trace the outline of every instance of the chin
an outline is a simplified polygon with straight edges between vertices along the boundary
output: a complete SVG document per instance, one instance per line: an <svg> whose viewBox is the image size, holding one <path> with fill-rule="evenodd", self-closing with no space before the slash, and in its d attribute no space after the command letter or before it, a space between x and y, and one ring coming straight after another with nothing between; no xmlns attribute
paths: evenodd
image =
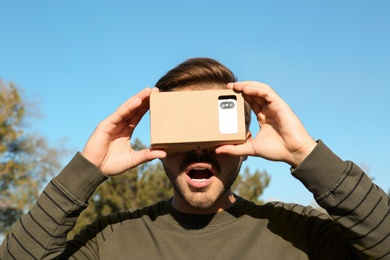
<svg viewBox="0 0 390 260"><path fill-rule="evenodd" d="M184 201L190 206L197 209L210 209L212 208L220 202L226 193L227 189L226 191L223 187L221 187L217 190L215 190L215 186L213 191L212 192L209 186L208 188L204 189L191 189L188 193L184 195L184 194L179 192L179 194Z"/></svg>
<svg viewBox="0 0 390 260"><path fill-rule="evenodd" d="M185 199L186 203L190 206L194 208L201 209L209 209L213 207L216 203L216 199L211 198L205 194L201 194L197 193L199 194L194 194L188 198Z"/></svg>

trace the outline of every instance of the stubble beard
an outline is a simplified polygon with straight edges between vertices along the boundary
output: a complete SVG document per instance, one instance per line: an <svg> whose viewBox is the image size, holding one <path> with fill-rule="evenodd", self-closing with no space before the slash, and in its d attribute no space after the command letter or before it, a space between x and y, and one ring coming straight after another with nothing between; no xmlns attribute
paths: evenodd
<svg viewBox="0 0 390 260"><path fill-rule="evenodd" d="M228 174L229 178L225 181L221 187L216 187L214 191L210 191L210 186L205 188L199 188L189 187L190 191L188 195L186 195L184 190L180 186L176 180L172 178L172 176L166 168L166 173L171 181L175 191L186 204L194 208L201 209L209 209L215 205L226 193L231 187L238 175L238 170L233 170Z"/></svg>
<svg viewBox="0 0 390 260"><path fill-rule="evenodd" d="M177 179L178 175L163 164L164 169L166 173L172 184L176 194L181 198L183 202L192 207L198 209L209 209L215 205L231 188L239 173L242 164L242 160L241 158L237 166L229 172L226 175L225 179L221 179L221 183L217 183L216 186L214 182L209 186L204 188L200 188L188 187L186 182L181 185ZM221 168L217 161L213 156L208 156L207 154L203 154L199 157L191 154L182 162L178 171L182 175L186 166L193 162L208 162L212 164L215 169L220 173ZM215 178L219 178L216 175Z"/></svg>
<svg viewBox="0 0 390 260"><path fill-rule="evenodd" d="M207 192L208 188L201 188L201 189L190 187L190 189L191 193L187 196L186 197L182 191L181 191L179 187L176 187L175 189L177 193L182 199L185 202L190 206L194 208L201 209L208 209L212 207L226 192L228 190L223 189L219 190L214 198L213 194L208 194Z"/></svg>

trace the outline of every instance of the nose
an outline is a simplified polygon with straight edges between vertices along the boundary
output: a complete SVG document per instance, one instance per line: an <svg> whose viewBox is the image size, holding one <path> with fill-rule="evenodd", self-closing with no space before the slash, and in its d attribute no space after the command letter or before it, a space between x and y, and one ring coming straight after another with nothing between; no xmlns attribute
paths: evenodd
<svg viewBox="0 0 390 260"><path fill-rule="evenodd" d="M200 159L210 155L211 150L200 148L202 147L197 147L196 149L192 150L192 152L196 157L198 160L202 160Z"/></svg>
<svg viewBox="0 0 390 260"><path fill-rule="evenodd" d="M199 147L197 147L194 151L197 156L199 156L203 154L203 153L207 151Z"/></svg>

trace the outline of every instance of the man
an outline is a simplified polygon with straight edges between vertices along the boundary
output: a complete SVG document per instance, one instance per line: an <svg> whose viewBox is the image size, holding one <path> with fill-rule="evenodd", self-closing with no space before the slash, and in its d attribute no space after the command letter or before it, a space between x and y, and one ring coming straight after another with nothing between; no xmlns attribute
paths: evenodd
<svg viewBox="0 0 390 260"><path fill-rule="evenodd" d="M39 259L43 258L108 259L293 259L390 259L389 198L381 189L374 185L361 169L351 162L343 161L334 154L321 141L315 142L306 131L298 118L284 101L267 85L253 81L237 82L234 76L226 67L212 59L199 58L188 60L171 70L157 82L156 88L143 90L120 106L113 114L99 124L88 141L82 153L78 153L59 175L50 182L31 211L20 219L3 243L0 253L1 259ZM241 93L256 115L261 129L257 135L247 134L247 141L240 145L223 145L211 151L197 150L167 156L164 151L148 149L134 152L129 141L135 127L149 108L149 96L154 91L191 91L217 88L231 88ZM86 208L88 200L94 191L105 179L159 157L174 188L173 198L140 210L118 212L102 218L88 226L71 241L66 241L66 235L73 227L80 212ZM318 203L328 211L329 215L317 211L312 208L278 202L258 206L232 193L231 186L237 176L242 162L248 156L261 157L269 160L287 162L292 168L292 175L297 178L312 192Z"/></svg>

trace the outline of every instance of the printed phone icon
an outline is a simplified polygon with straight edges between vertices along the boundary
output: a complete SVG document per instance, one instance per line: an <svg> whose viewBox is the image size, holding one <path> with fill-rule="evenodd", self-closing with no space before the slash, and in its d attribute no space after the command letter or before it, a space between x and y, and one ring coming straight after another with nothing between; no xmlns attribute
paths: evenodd
<svg viewBox="0 0 390 260"><path fill-rule="evenodd" d="M237 103L236 96L219 96L218 99L219 122L219 130L221 134L234 134L238 132L238 122Z"/></svg>

